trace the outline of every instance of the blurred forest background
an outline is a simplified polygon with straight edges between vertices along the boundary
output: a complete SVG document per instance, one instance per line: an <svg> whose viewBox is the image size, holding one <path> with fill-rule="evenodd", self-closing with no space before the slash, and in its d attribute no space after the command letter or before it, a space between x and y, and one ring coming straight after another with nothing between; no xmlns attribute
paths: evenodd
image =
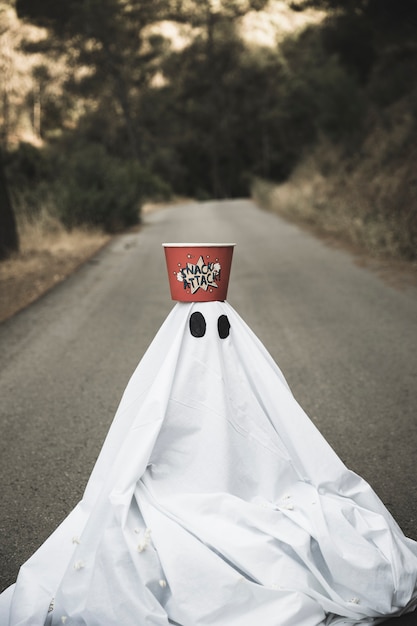
<svg viewBox="0 0 417 626"><path fill-rule="evenodd" d="M411 0L123 0L0 0L0 259L16 253L24 232L35 228L43 234L92 226L113 233L138 223L142 204L147 200L166 201L174 197L203 199L253 196L261 206L342 237L374 253L416 262L417 258L417 1Z"/></svg>

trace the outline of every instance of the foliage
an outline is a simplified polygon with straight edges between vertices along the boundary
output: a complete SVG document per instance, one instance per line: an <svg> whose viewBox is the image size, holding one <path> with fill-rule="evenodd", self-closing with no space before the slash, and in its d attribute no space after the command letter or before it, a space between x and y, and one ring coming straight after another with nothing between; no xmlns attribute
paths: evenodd
<svg viewBox="0 0 417 626"><path fill-rule="evenodd" d="M377 116L371 124L361 151L346 156L341 145L337 146L322 136L311 152L296 169L285 184L277 185L258 179L254 182L252 192L260 206L277 212L289 219L309 226L327 235L339 237L345 242L350 242L373 255L404 259L415 263L417 259L417 186L415 178L415 164L417 156L417 126L407 111L407 101L403 100L384 111L385 124Z"/></svg>
<svg viewBox="0 0 417 626"><path fill-rule="evenodd" d="M103 147L98 144L91 144L84 146L76 146L69 155L58 156L57 165L58 177L54 185L53 194L55 198L59 216L66 227L70 229L81 224L100 225L109 231L115 231L124 226L129 226L138 222L141 196L140 182L143 175L139 168L132 164L125 164L107 154Z"/></svg>
<svg viewBox="0 0 417 626"><path fill-rule="evenodd" d="M23 222L29 225L36 223L42 212L48 213L49 199L49 183L51 179L49 175L49 166L44 156L44 152L29 143L21 143L18 148L8 152L4 160L4 165L7 176L9 198L14 208L15 220L21 236L21 231L20 227Z"/></svg>
<svg viewBox="0 0 417 626"><path fill-rule="evenodd" d="M123 160L109 154L101 144L67 139L44 150L25 144L9 156L8 169L11 190L18 210L24 211L26 220L34 219L46 207L59 218L68 230L80 225L99 226L111 233L139 222L141 205L146 197L167 197L171 191L167 185L136 162Z"/></svg>
<svg viewBox="0 0 417 626"><path fill-rule="evenodd" d="M336 56L327 54L322 33L316 29L285 43L279 51L248 49L237 34L236 19L252 9L261 10L266 4L265 0L198 2L194 0L145 2L134 0L91 0L87 3L71 0L66 7L67 14L61 16L47 0L18 0L18 10L40 24L48 24L77 50L73 61L90 69L80 77L71 74L66 89L76 98L94 96L94 106L89 105L78 120L78 133L88 142L100 142L109 152L123 159L134 159L163 176L176 192L204 197L221 197L247 194L252 175L262 175L279 181L287 177L305 150L323 130L337 139L359 125L363 105L355 79L339 64ZM187 23L194 29L187 46L173 52L164 38L149 31L148 26L163 17ZM162 86L151 82L158 73L163 79Z"/></svg>
<svg viewBox="0 0 417 626"><path fill-rule="evenodd" d="M323 38L327 50L332 54L336 54L343 65L355 73L362 83L366 83L372 70L387 51L394 49L398 50L410 45L415 46L417 34L417 3L413 0L295 0L292 4L298 11L307 8L320 9L326 11L326 18L323 23Z"/></svg>
<svg viewBox="0 0 417 626"><path fill-rule="evenodd" d="M258 175L280 181L285 180L304 152L323 131L338 141L342 137L353 137L361 125L365 107L360 86L335 58L326 54L320 35L315 28L286 41L281 47L279 56L271 49L248 50L230 25L222 28L208 53L205 38L198 38L182 51L170 55L162 67L167 83L163 88L148 89L141 98L140 119L151 135L157 153L163 149L177 165L171 173L165 159L162 172L177 192L218 197L247 195L251 177ZM158 169L160 163L156 157L152 165Z"/></svg>
<svg viewBox="0 0 417 626"><path fill-rule="evenodd" d="M247 44L239 34L240 19L251 11L265 10L268 0L69 0L59 6L50 0L15 0L19 16L49 30L43 37L19 39L19 55L24 48L30 59L30 79L21 105L29 111L39 147L22 145L9 156L7 167L15 207L23 204L35 213L46 203L54 207L69 228L81 222L100 224L107 229L116 229L135 222L142 197L151 193L166 194L171 187L176 193L201 198L247 195L254 176L280 182L287 180L305 156L324 141L338 147L342 160L364 152L371 119L384 125L388 111L401 99L408 99L407 114L417 120L417 50L415 45L417 6L414 0L293 0L293 7L300 11L310 7L326 11L324 19L279 41L274 49ZM0 46L0 61L12 76L13 65ZM170 40L164 29L167 20L180 37ZM65 72L53 67L65 58ZM11 122L6 134L13 137ZM5 92L12 93L10 79Z"/></svg>

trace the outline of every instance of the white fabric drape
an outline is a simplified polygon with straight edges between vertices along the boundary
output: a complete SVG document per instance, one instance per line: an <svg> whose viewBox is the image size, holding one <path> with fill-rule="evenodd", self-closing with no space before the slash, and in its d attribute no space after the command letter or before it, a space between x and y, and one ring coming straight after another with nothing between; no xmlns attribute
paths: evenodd
<svg viewBox="0 0 417 626"><path fill-rule="evenodd" d="M254 334L226 301L194 304L178 303L172 310L131 378L80 503L32 557L22 566L16 583L0 596L0 624L14 626L159 626L173 624L184 626L332 626L377 624L386 617L414 609L417 602L417 543L406 538L379 498L364 480L347 469L295 400L279 368ZM204 316L207 328L204 337L192 337L189 328L190 315L199 310ZM221 340L216 326L220 315L226 315L231 325L229 336Z"/></svg>

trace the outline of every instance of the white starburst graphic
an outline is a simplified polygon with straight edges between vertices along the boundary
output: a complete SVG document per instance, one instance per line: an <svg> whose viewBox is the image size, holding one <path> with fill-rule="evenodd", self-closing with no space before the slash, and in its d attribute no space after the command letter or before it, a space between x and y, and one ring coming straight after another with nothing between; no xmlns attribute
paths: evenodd
<svg viewBox="0 0 417 626"><path fill-rule="evenodd" d="M186 267L180 269L177 274L177 280L184 283L184 288L189 288L192 294L196 293L200 288L206 291L210 288L217 288L218 286L217 282L220 278L221 266L219 262L205 262L201 255L195 265L187 261Z"/></svg>

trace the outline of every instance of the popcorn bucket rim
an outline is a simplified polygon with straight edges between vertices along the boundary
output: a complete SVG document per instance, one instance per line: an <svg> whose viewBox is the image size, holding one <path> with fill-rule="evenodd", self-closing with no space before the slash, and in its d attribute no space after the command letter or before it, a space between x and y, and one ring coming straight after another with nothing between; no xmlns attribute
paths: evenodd
<svg viewBox="0 0 417 626"><path fill-rule="evenodd" d="M185 242L187 243L163 243L162 246L165 247L170 247L193 248L216 247L234 247L237 243L203 243L205 242L197 243L191 243Z"/></svg>

